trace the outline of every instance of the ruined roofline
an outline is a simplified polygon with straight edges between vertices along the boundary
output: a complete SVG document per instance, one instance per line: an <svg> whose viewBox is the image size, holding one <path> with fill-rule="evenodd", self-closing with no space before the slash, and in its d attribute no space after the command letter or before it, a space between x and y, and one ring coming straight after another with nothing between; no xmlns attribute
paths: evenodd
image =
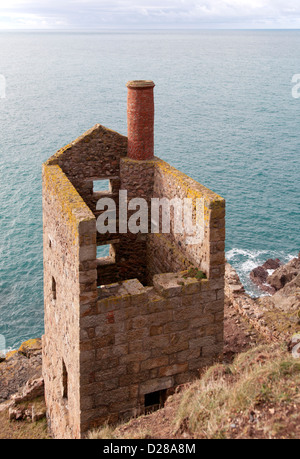
<svg viewBox="0 0 300 459"><path fill-rule="evenodd" d="M43 174L49 184L51 183L56 192L62 207L64 208L67 214L77 216L81 215L81 220L95 220L95 216L76 188L71 182L58 164L50 159L42 165ZM181 187L186 189L186 191L190 193L191 197L205 196L209 201L209 208L221 208L225 207L225 199L210 190L194 180L187 175L179 171L164 161L156 157L146 162L151 162L158 171L162 170L166 172L180 183ZM134 161L130 159L129 162Z"/></svg>
<svg viewBox="0 0 300 459"><path fill-rule="evenodd" d="M161 170L180 183L180 184L192 198L202 196L214 206L224 207L225 203L225 199L197 181L160 158L155 155L153 158L143 161L143 165L153 165L158 171ZM99 138L103 139L103 135L116 136L125 141L127 137L100 124L97 124L68 144L59 150L46 161L45 161L44 166L49 166L58 165L63 168L66 153L72 154L71 149L76 146L80 147L80 144L87 145L91 140ZM134 163L140 163L140 161L123 156L121 161L128 161Z"/></svg>
<svg viewBox="0 0 300 459"><path fill-rule="evenodd" d="M211 203L210 208L217 206L221 207L225 207L225 199L213 191L191 177L185 173L182 172L162 159L156 156L152 158L147 160L143 160L143 167L149 167L153 166L156 171L157 172L161 171L168 175L182 187L187 193L188 197L192 198L205 197L205 199ZM124 162L140 164L141 161L126 157L121 159Z"/></svg>
<svg viewBox="0 0 300 459"><path fill-rule="evenodd" d="M92 127L75 139L68 144L61 148L45 161L44 165L51 165L58 164L58 162L63 162L65 153L74 147L79 146L82 142L86 144L92 140L98 137L100 138L102 136L99 134L108 134L111 136L117 136L124 140L128 138L121 134L98 123ZM109 144L109 138L108 141Z"/></svg>

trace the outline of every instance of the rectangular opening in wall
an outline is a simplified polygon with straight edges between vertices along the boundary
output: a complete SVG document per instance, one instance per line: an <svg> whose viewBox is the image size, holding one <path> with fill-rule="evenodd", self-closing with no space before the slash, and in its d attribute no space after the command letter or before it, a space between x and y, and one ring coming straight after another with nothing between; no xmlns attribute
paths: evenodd
<svg viewBox="0 0 300 459"><path fill-rule="evenodd" d="M62 394L63 398L66 399L68 398L68 375L67 370L63 359L62 362L62 389L63 387Z"/></svg>
<svg viewBox="0 0 300 459"><path fill-rule="evenodd" d="M101 288L102 286L118 282L120 281L119 272L119 268L116 261L117 255L117 245L120 241L117 239L106 241L109 243L103 243L97 247L97 284L100 297L101 295Z"/></svg>
<svg viewBox="0 0 300 459"><path fill-rule="evenodd" d="M56 286L56 282L53 276L52 279L52 296L53 300L56 300L57 296Z"/></svg>
<svg viewBox="0 0 300 459"><path fill-rule="evenodd" d="M111 256L110 255L110 253L111 245L109 244L105 245L102 245L97 247L97 259L107 257Z"/></svg>
<svg viewBox="0 0 300 459"><path fill-rule="evenodd" d="M93 192L101 192L105 191L110 192L110 180L104 179L100 179L98 180L94 180L93 183Z"/></svg>
<svg viewBox="0 0 300 459"><path fill-rule="evenodd" d="M145 408L145 414L147 414L157 410L163 407L166 400L167 394L167 389L145 394L145 402L144 400Z"/></svg>

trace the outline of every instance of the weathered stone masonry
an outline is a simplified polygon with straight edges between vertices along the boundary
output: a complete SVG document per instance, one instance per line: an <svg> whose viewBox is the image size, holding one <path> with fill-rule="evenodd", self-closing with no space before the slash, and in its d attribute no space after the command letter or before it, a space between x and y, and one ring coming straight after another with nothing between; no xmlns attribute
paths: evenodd
<svg viewBox="0 0 300 459"><path fill-rule="evenodd" d="M199 374L199 369L210 364L223 350L225 203L222 198L153 155L153 116L151 112L145 123L145 107L141 101L146 100L151 105L154 84L140 82L128 84L130 105L127 138L102 126L98 125L58 152L43 165L44 271L45 331L43 338L43 372L49 424L55 438L80 438L89 430L107 421L112 422L142 413L156 396L163 397L164 391L191 380ZM152 197L204 198L204 238L200 245L185 245L185 234L161 234L99 234L96 230L96 220L100 212L96 210L96 204L100 197L112 197L118 202L118 190L127 190L129 200L135 197L144 197L149 203ZM111 181L107 192L93 192L93 182L104 179ZM134 128L150 134L141 145L139 136L132 133L132 116L138 117ZM110 256L97 259L97 246L110 244ZM193 266L203 271L208 278L189 277L189 268ZM131 154L127 156L128 141L131 141ZM138 148L134 142L134 138L138 139ZM132 99L131 90L136 92Z"/></svg>

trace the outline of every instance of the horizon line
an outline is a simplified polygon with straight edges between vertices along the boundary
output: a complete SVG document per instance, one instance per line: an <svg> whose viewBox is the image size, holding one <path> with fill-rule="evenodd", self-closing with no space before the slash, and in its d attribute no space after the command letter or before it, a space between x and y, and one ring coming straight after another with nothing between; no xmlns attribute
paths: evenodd
<svg viewBox="0 0 300 459"><path fill-rule="evenodd" d="M11 32L72 32L81 31L88 32L92 33L97 32L116 31L127 32L162 31L217 31L300 31L300 27L290 28L267 28L263 27L251 28L235 28L223 27L209 28L205 27L199 28L183 28L185 27L178 28L174 27L170 28L163 28L165 27L157 28L129 28L111 27L99 28L76 27L72 28L26 28L22 29L20 28L0 29L0 33Z"/></svg>

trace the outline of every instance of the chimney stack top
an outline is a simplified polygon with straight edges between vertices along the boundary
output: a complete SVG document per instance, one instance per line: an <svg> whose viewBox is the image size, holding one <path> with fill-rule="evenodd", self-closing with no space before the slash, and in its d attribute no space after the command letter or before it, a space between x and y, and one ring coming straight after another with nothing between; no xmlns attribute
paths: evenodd
<svg viewBox="0 0 300 459"><path fill-rule="evenodd" d="M132 80L127 82L126 86L129 88L135 89L152 88L155 86L154 82L151 80Z"/></svg>

